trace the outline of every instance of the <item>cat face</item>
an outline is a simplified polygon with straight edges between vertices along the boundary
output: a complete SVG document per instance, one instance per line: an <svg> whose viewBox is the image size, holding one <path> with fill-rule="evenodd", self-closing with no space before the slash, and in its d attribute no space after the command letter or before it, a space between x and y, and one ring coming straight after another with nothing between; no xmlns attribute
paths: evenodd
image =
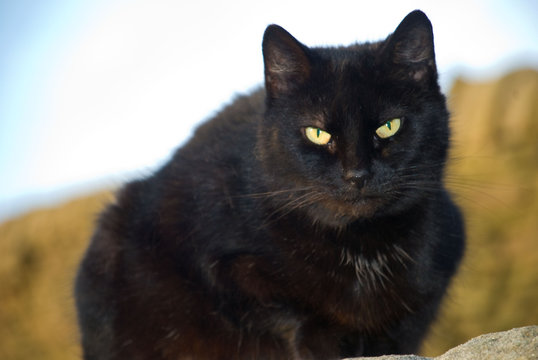
<svg viewBox="0 0 538 360"><path fill-rule="evenodd" d="M300 43L282 28L272 25L266 30L263 43L267 105L265 117L258 130L258 152L263 165L267 184L274 191L280 191L281 195L274 198L283 212L297 210L307 214L314 222L341 227L355 220L395 214L410 208L439 189L448 145L448 116L444 97L438 88L433 46L433 36L430 22L422 12L416 11L408 15L393 33L383 42L336 48L309 48Z"/></svg>

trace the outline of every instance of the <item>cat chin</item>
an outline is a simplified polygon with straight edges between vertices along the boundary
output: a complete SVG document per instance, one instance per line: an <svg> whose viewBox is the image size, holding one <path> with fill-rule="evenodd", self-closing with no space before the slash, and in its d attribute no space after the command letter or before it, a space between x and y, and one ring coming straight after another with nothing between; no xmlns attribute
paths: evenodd
<svg viewBox="0 0 538 360"><path fill-rule="evenodd" d="M383 207L383 202L379 199L365 199L354 202L341 201L332 199L326 199L328 200L321 201L311 206L307 209L308 216L312 219L314 223L336 228L343 228L352 223L358 220L366 220L375 217Z"/></svg>

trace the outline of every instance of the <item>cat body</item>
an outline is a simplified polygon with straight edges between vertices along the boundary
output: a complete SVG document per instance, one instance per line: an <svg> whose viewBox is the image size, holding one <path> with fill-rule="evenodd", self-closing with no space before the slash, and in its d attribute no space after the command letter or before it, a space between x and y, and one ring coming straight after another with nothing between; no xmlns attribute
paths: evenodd
<svg viewBox="0 0 538 360"><path fill-rule="evenodd" d="M448 113L437 83L431 26L424 13L416 11L408 15L392 35L382 42L337 48L307 48L281 28L272 24L264 34L265 88L239 98L198 129L190 141L178 151L165 166L150 177L126 184L118 193L116 202L105 209L80 268L76 284L76 298L85 359L335 359L353 356L416 352L429 326L463 253L463 227L460 213L444 189L442 179L448 144Z"/></svg>

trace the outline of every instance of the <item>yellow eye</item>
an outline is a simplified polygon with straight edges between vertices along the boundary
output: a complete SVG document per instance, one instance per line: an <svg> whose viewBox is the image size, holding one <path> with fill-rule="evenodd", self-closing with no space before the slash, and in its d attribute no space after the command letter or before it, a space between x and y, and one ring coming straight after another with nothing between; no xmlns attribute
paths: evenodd
<svg viewBox="0 0 538 360"><path fill-rule="evenodd" d="M308 139L315 144L320 145L324 145L328 144L331 138L331 134L325 131L315 127L309 127L305 128L305 134Z"/></svg>
<svg viewBox="0 0 538 360"><path fill-rule="evenodd" d="M400 127L401 121L399 118L396 118L389 121L388 121L383 125L376 129L376 134L381 138L387 138L392 136L398 131Z"/></svg>

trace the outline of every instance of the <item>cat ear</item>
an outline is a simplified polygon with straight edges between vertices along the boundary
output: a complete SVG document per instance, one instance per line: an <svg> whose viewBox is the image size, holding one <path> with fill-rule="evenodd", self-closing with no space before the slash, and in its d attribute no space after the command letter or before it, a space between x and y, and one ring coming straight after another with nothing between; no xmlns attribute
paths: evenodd
<svg viewBox="0 0 538 360"><path fill-rule="evenodd" d="M432 25L426 15L421 10L415 10L407 15L402 21L393 34L390 35L387 40L387 49L394 64L403 66L407 70L406 75L413 80L419 82L428 79L436 78L436 70L434 49Z"/></svg>
<svg viewBox="0 0 538 360"><path fill-rule="evenodd" d="M262 45L265 69L265 84L268 95L273 98L277 98L283 95L289 95L301 85L307 81L310 76L311 66L308 56L308 48L298 41L284 29L277 25L269 25L265 31Z"/></svg>

